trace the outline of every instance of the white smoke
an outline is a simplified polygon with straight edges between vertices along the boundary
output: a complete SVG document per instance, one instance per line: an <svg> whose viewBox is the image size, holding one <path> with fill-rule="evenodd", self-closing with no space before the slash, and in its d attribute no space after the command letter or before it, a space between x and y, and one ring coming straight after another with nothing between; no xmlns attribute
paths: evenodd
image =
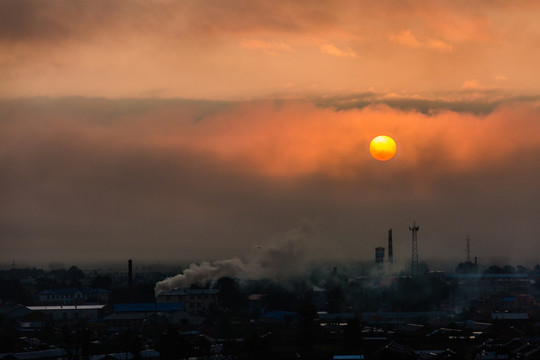
<svg viewBox="0 0 540 360"><path fill-rule="evenodd" d="M165 291L188 287L193 284L202 284L208 281L216 280L222 277L232 277L244 279L255 279L264 277L278 280L302 272L307 258L307 248L313 241L318 233L315 224L309 220L303 220L299 227L288 232L266 246L258 246L245 262L238 258L209 262L193 263L180 274L173 277L169 277L157 283L155 289L156 296Z"/></svg>
<svg viewBox="0 0 540 360"><path fill-rule="evenodd" d="M207 262L203 262L199 264L193 263L180 274L166 279L157 283L155 287L155 294L157 295L162 292L178 288L184 288L188 287L192 284L203 283L209 280L214 280L223 277L239 277L246 272L245 264L238 258L232 258L234 259L216 261L212 263Z"/></svg>

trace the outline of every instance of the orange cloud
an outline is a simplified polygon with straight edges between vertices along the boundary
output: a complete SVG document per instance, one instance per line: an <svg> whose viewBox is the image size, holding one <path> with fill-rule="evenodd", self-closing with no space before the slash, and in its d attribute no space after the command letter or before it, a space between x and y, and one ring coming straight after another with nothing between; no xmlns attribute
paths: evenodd
<svg viewBox="0 0 540 360"><path fill-rule="evenodd" d="M410 30L403 30L400 34L391 36L390 39L395 42L408 47L413 48L423 48L430 49L445 53L452 52L453 48L452 46L442 41L430 38L427 38L421 41L414 36Z"/></svg>
<svg viewBox="0 0 540 360"><path fill-rule="evenodd" d="M152 113L149 118L143 116L133 125L122 123L122 134L128 141L146 143L151 147L187 149L207 154L244 172L273 177L294 178L318 173L340 178L356 177L361 170L374 165L368 151L369 143L374 136L384 134L394 138L398 149L395 158L390 161L396 169L417 168L432 166L428 173L451 173L471 170L501 161L509 161L512 157L528 148L540 146L540 125L533 120L540 115L539 110L531 104L506 104L487 115L478 115L440 110L429 115L418 112L397 110L384 105L374 105L359 109L336 111L330 108L319 108L310 103L291 101L282 103L271 101L260 101L234 105L196 122L192 122L190 117L168 112Z"/></svg>
<svg viewBox="0 0 540 360"><path fill-rule="evenodd" d="M333 44L331 43L324 43L319 46L320 50L324 53L335 56L340 57L346 57L357 58L358 56L353 50L347 47L347 48L340 49Z"/></svg>
<svg viewBox="0 0 540 360"><path fill-rule="evenodd" d="M275 56L284 51L290 51L291 47L281 41L265 41L257 39L245 39L241 41L241 46L248 49L257 50L261 51L269 55Z"/></svg>

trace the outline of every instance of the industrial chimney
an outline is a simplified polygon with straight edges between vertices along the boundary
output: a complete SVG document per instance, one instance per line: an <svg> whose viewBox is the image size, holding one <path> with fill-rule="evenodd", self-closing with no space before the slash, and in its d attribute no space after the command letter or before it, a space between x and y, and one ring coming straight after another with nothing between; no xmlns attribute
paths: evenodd
<svg viewBox="0 0 540 360"><path fill-rule="evenodd" d="M134 295L133 288L133 278L132 265L132 261L130 258L128 261L128 301L129 303L133 303L134 302L134 298L133 293Z"/></svg>
<svg viewBox="0 0 540 360"><path fill-rule="evenodd" d="M393 262L393 254L392 235L392 229L389 229L388 234L388 261L391 265Z"/></svg>

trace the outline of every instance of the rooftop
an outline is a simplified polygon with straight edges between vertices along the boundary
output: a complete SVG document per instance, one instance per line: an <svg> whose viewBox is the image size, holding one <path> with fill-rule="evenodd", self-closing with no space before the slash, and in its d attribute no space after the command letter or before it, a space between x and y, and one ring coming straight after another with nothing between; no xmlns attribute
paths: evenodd
<svg viewBox="0 0 540 360"><path fill-rule="evenodd" d="M71 295L76 293L79 292L83 294L100 294L109 293L109 291L101 288L63 288L61 289L51 289L45 290L40 292L39 295Z"/></svg>
<svg viewBox="0 0 540 360"><path fill-rule="evenodd" d="M163 295L167 296L174 295L215 295L219 294L219 289L188 289L182 288L184 289L176 289L168 291L165 291L159 294L159 296L163 296Z"/></svg>
<svg viewBox="0 0 540 360"><path fill-rule="evenodd" d="M114 312L152 312L156 311L160 312L164 312L183 311L184 307L182 303L161 303L124 303L114 304L113 307Z"/></svg>
<svg viewBox="0 0 540 360"><path fill-rule="evenodd" d="M99 310L103 309L106 305L104 304L102 305L68 305L46 306L27 306L27 308L33 311L46 311L69 310Z"/></svg>

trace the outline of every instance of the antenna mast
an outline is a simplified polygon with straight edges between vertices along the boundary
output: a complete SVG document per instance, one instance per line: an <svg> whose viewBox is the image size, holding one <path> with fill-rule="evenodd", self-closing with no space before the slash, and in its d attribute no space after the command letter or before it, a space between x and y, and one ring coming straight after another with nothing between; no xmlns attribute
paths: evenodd
<svg viewBox="0 0 540 360"><path fill-rule="evenodd" d="M412 254L411 271L411 275L418 275L419 270L418 259L418 252L417 237L417 233L419 229L419 226L417 226L414 220L413 227L409 226L409 229L412 233Z"/></svg>

